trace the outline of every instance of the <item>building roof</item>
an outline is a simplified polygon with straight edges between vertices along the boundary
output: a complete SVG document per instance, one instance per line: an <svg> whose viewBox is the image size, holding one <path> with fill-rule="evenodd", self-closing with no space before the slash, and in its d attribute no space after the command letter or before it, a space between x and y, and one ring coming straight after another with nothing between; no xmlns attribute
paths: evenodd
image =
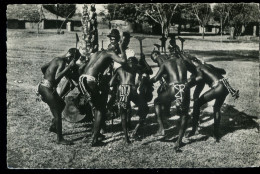
<svg viewBox="0 0 260 174"><path fill-rule="evenodd" d="M208 25L216 26L220 26L220 23L216 21L212 18L211 17L208 23Z"/></svg>

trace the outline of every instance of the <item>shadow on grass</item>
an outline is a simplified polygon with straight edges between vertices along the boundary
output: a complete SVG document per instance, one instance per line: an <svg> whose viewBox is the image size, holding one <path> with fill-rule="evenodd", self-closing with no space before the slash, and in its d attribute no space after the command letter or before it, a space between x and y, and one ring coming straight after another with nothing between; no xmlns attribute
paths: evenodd
<svg viewBox="0 0 260 174"><path fill-rule="evenodd" d="M234 108L233 106L224 104L221 109L221 115L220 130L219 128L220 134L220 138L224 136L229 133L232 133L238 130L247 129L253 129L255 128L259 133L259 124L253 119L257 119L257 116L254 116L248 115L243 112L241 112ZM214 124L211 124L211 125L203 127L199 130L199 133L204 135L213 136L213 130ZM213 117L213 113L211 113L203 112L200 118L200 123L202 124L210 120L214 120Z"/></svg>
<svg viewBox="0 0 260 174"><path fill-rule="evenodd" d="M215 50L205 51L197 50L199 51L194 50L190 50L189 53L192 54L196 54L197 57L200 58L200 56L205 57L211 57L209 58L205 58L206 61L234 61L232 60L241 61L258 61L259 52L256 50L228 50L230 51L224 50Z"/></svg>
<svg viewBox="0 0 260 174"><path fill-rule="evenodd" d="M224 104L221 109L221 115L220 134L220 138L226 135L226 134L234 132L238 130L245 129L252 129L256 128L259 133L259 124L253 119L257 119L257 116L251 116L239 111L232 106ZM200 136L195 138L189 139L189 142L183 144L185 145L200 141L206 141L209 137L213 136L213 129L214 125L213 112L202 112L200 118L200 128L199 132ZM168 119L166 116L165 121L165 132L166 136L164 138L155 136L150 140L143 143L142 145L147 145L153 142L160 141L165 142L169 142L173 143L177 141L180 122L180 118L172 119ZM146 118L144 126L139 128L139 135L143 140L147 137L152 136L156 134L158 129L158 124L155 116L150 116ZM117 120L117 123L112 125L113 124L107 124L106 129L106 139L110 139L109 135L113 134L113 139L106 142L107 143L112 143L116 141L123 141L123 131L121 121L119 123ZM74 135L84 133L91 133L91 128L87 130L81 131L73 133L68 133L65 135ZM131 124L130 133L138 123L139 118L136 120L131 119ZM86 138L90 140L91 134L86 135L88 136L78 137L72 141L77 141ZM176 109L172 107L170 116L176 115ZM149 114L154 113L154 107L150 106L149 110ZM191 119L188 123L188 128L192 127L191 126ZM135 115L137 111L133 110L131 115ZM204 105L201 109L208 107L208 105ZM187 134L190 130L186 131L186 135ZM89 126L89 123L84 126Z"/></svg>

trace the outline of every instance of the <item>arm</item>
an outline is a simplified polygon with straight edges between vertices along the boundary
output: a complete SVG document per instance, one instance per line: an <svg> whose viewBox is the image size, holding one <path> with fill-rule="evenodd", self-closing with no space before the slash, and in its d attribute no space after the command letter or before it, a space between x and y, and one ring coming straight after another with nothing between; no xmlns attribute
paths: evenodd
<svg viewBox="0 0 260 174"><path fill-rule="evenodd" d="M80 65L78 71L79 75L81 75L82 74L84 69L87 64L87 62L84 62L84 63Z"/></svg>
<svg viewBox="0 0 260 174"><path fill-rule="evenodd" d="M113 60L118 63L122 64L126 63L126 58L125 54L126 53L122 54L122 58L118 56L118 55L113 52L111 52L110 55ZM124 54L125 57L123 57Z"/></svg>
<svg viewBox="0 0 260 174"><path fill-rule="evenodd" d="M70 90L73 90L75 86L74 85L71 81L67 78L63 85L62 86L60 90L60 94L59 94L61 98L63 98L68 94ZM72 87L70 86L73 85Z"/></svg>
<svg viewBox="0 0 260 174"><path fill-rule="evenodd" d="M116 71L112 77L109 83L109 85L110 87L114 85L116 80L117 80L118 71L116 69Z"/></svg>
<svg viewBox="0 0 260 174"><path fill-rule="evenodd" d="M165 65L163 63L160 67L159 71L157 73L154 77L150 79L150 82L154 83L160 79L163 74L165 69Z"/></svg>
<svg viewBox="0 0 260 174"><path fill-rule="evenodd" d="M144 73L146 73L150 75L154 73L153 72L151 68L148 64L145 59L145 55L143 53L139 62L139 65L141 65Z"/></svg>
<svg viewBox="0 0 260 174"><path fill-rule="evenodd" d="M203 79L203 73L201 69L199 68L197 68L197 76L192 76L192 77L188 79L186 84L188 84L186 85L190 87L190 88L196 85L197 83L202 81Z"/></svg>
<svg viewBox="0 0 260 174"><path fill-rule="evenodd" d="M68 66L66 67L65 68L66 63L65 62L59 63L56 73L55 77L55 81L58 82L67 74L65 73L68 73L71 67L75 65L75 60L72 60Z"/></svg>
<svg viewBox="0 0 260 174"><path fill-rule="evenodd" d="M46 71L50 64L50 63L51 62L47 63L41 67L41 70L44 75Z"/></svg>

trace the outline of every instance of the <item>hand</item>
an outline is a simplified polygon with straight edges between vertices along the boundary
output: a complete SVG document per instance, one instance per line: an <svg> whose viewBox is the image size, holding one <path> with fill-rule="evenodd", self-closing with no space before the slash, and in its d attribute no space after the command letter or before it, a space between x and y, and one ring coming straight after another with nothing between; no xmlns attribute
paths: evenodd
<svg viewBox="0 0 260 174"><path fill-rule="evenodd" d="M69 68L73 67L76 63L75 59L71 60L71 61L68 66L69 66Z"/></svg>
<svg viewBox="0 0 260 174"><path fill-rule="evenodd" d="M124 42L125 38L124 35L121 40L120 39L119 44L120 48L121 48Z"/></svg>

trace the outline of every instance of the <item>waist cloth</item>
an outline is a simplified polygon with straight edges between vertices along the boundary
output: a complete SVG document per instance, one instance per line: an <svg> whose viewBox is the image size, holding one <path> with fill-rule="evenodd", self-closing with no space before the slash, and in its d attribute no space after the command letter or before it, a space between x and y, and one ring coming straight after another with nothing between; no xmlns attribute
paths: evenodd
<svg viewBox="0 0 260 174"><path fill-rule="evenodd" d="M185 94L185 89L186 87L184 83L170 83L169 86L173 86L175 91L175 97L176 105L179 106L183 103L184 98Z"/></svg>
<svg viewBox="0 0 260 174"><path fill-rule="evenodd" d="M56 92L56 86L48 80L47 79L43 79L40 83L38 83L36 91L37 96L39 93L39 87L40 85L45 87L48 88L54 92L55 90Z"/></svg>
<svg viewBox="0 0 260 174"><path fill-rule="evenodd" d="M120 108L127 109L127 108L130 103L130 99L131 85L127 84L126 84L119 85L119 89L118 87L119 93L119 97L118 104L119 110Z"/></svg>
<svg viewBox="0 0 260 174"><path fill-rule="evenodd" d="M222 83L231 95L233 97L238 98L239 96L239 90L235 90L234 87L233 89L229 83L227 78L223 78L221 79L217 80L219 81L214 81L211 86L211 88L215 88L219 83Z"/></svg>
<svg viewBox="0 0 260 174"><path fill-rule="evenodd" d="M84 74L79 77L79 86L82 93L85 97L86 101L90 103L91 106L93 106L92 99L91 94L92 96L92 93L90 89L91 87L92 89L96 87L98 83L95 77L90 75ZM97 88L96 90L98 90ZM84 83L85 82L87 83Z"/></svg>
<svg viewBox="0 0 260 174"><path fill-rule="evenodd" d="M97 85L97 81L95 77L94 77L90 75L84 74L80 76L79 79L79 86L83 94L88 94L86 93L90 94L89 93L86 86L85 87L84 80L88 81L87 82L87 84L93 85Z"/></svg>

